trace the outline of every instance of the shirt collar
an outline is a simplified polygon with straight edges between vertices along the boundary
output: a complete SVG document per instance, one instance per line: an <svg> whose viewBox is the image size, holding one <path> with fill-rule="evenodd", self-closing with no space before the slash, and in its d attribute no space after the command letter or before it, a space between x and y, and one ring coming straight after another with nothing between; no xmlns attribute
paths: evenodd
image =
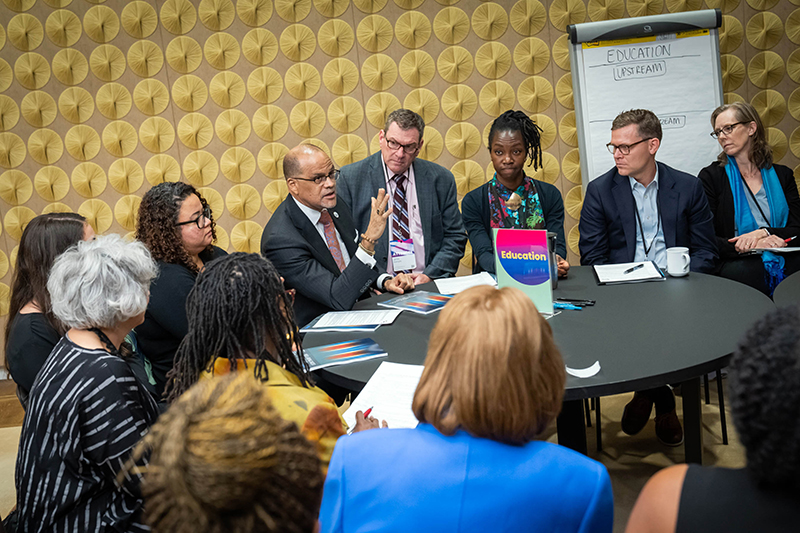
<svg viewBox="0 0 800 533"><path fill-rule="evenodd" d="M316 226L319 222L321 215L321 211L311 208L305 205L298 200L293 196L290 195L296 204L299 208L307 217L311 221L312 225Z"/></svg>
<svg viewBox="0 0 800 533"><path fill-rule="evenodd" d="M646 187L642 185L632 177L629 177L629 180L632 191L637 190L641 190L643 191L652 186L657 192L659 188L659 173L657 163L656 166L656 170L653 181Z"/></svg>

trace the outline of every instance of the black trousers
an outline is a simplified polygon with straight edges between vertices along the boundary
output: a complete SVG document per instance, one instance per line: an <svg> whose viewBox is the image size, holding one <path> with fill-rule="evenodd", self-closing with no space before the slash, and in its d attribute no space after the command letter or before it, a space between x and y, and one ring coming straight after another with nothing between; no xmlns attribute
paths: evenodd
<svg viewBox="0 0 800 533"><path fill-rule="evenodd" d="M723 260L719 272L719 276L743 283L756 289L771 297L771 292L767 284L767 279L761 256L759 255L749 255L745 256ZM800 252L795 253L781 254L785 261L784 272L787 277L792 274L800 270Z"/></svg>

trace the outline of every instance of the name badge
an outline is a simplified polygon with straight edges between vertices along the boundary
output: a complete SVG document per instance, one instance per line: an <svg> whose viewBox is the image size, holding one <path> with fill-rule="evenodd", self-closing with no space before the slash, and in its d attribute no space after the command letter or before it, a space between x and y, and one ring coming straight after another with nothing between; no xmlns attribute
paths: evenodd
<svg viewBox="0 0 800 533"><path fill-rule="evenodd" d="M404 241L395 240L390 242L390 252L393 268L395 272L399 272L409 270L413 270L416 266L416 260L413 242L413 239L409 239Z"/></svg>

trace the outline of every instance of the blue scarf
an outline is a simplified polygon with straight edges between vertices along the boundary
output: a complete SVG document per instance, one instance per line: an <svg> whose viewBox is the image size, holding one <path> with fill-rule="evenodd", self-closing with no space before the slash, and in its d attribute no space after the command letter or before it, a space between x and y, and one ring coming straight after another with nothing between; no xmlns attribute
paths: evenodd
<svg viewBox="0 0 800 533"><path fill-rule="evenodd" d="M739 235L757 230L758 226L748 204L744 181L734 158L728 157L728 163L725 167L733 197L735 213L735 220ZM767 169L761 169L763 186L767 197L770 214L769 227L785 227L788 220L789 211L787 202L777 175L772 166ZM785 262L784 258L771 252L763 252L762 259L765 271L765 278L771 294L779 282L785 278L784 268Z"/></svg>

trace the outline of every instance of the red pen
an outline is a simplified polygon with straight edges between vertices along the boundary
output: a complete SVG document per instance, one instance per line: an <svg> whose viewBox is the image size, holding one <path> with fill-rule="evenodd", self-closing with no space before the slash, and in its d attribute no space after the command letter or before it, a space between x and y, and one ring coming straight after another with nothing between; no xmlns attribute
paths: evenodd
<svg viewBox="0 0 800 533"><path fill-rule="evenodd" d="M364 418L366 418L370 415L373 408L374 407L369 407L364 413Z"/></svg>
<svg viewBox="0 0 800 533"><path fill-rule="evenodd" d="M785 239L784 240L785 243L788 243L792 241L798 237L796 236L795 236Z"/></svg>

